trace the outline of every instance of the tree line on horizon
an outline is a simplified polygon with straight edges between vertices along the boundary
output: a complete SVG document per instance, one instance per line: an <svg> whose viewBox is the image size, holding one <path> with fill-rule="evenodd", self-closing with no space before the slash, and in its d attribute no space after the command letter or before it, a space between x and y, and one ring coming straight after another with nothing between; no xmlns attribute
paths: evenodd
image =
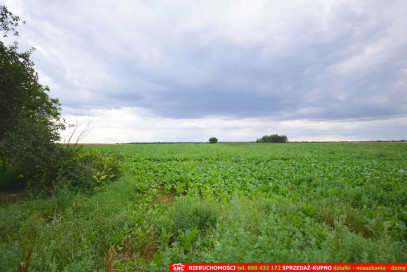
<svg viewBox="0 0 407 272"><path fill-rule="evenodd" d="M261 138L258 138L256 141L256 143L284 143L288 142L288 139L286 135L283 135L273 134L271 135L265 135Z"/></svg>
<svg viewBox="0 0 407 272"><path fill-rule="evenodd" d="M273 135L265 135L261 138L257 138L256 143L284 143L288 142L288 137L285 135L271 134ZM211 137L208 142L213 144L218 142L218 139L215 137Z"/></svg>

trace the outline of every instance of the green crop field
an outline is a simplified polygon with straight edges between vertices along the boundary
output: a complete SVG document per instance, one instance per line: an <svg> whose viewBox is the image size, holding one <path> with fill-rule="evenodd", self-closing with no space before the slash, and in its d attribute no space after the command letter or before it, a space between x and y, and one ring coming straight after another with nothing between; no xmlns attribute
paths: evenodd
<svg viewBox="0 0 407 272"><path fill-rule="evenodd" d="M168 271L168 262L407 262L407 143L344 143L232 144L149 144L88 146L101 150L105 155L116 154L122 162L122 176L99 192L92 194L75 193L61 189L48 196L32 193L15 202L3 198L0 208L0 271L15 271L17 265L32 249L30 271Z"/></svg>

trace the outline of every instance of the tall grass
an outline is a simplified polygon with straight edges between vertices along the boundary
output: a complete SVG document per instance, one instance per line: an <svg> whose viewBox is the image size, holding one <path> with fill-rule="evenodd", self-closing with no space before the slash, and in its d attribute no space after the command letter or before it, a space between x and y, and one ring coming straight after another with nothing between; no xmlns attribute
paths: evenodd
<svg viewBox="0 0 407 272"><path fill-rule="evenodd" d="M90 271L102 269L105 257L111 255L111 245L113 241L112 233L123 228L126 221L129 208L128 202L131 198L134 187L134 181L130 178L123 178L108 186L106 190L92 196L61 189L52 196L32 195L23 202L12 204L3 204L0 210L0 218L5 219L0 221L0 271L15 271L17 266L32 249L29 271Z"/></svg>

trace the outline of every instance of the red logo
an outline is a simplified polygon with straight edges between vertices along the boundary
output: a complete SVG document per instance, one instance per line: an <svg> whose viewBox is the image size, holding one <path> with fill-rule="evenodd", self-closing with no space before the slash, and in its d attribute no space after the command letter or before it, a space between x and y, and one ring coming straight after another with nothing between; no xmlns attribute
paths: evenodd
<svg viewBox="0 0 407 272"><path fill-rule="evenodd" d="M173 271L184 271L184 267L186 266L180 263L177 263L172 265Z"/></svg>

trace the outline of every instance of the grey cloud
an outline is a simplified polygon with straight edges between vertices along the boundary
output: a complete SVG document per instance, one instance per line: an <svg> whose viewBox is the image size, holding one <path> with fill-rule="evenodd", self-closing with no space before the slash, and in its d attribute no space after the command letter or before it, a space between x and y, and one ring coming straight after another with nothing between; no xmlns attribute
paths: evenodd
<svg viewBox="0 0 407 272"><path fill-rule="evenodd" d="M401 15L401 10L407 8L406 1L336 1L332 2L300 1L287 3L254 1L246 7L240 2L221 1L188 3L183 2L131 1L114 4L106 0L96 6L90 1L21 1L22 11L30 18L26 32L32 42L42 48L46 53L37 52L35 60L39 69L56 84L50 87L67 108L102 108L138 107L151 110L158 116L178 118L196 118L217 115L241 118L268 116L281 120L290 119L327 119L382 118L407 114L405 92L407 73L407 39L402 34L407 25L407 19Z"/></svg>

